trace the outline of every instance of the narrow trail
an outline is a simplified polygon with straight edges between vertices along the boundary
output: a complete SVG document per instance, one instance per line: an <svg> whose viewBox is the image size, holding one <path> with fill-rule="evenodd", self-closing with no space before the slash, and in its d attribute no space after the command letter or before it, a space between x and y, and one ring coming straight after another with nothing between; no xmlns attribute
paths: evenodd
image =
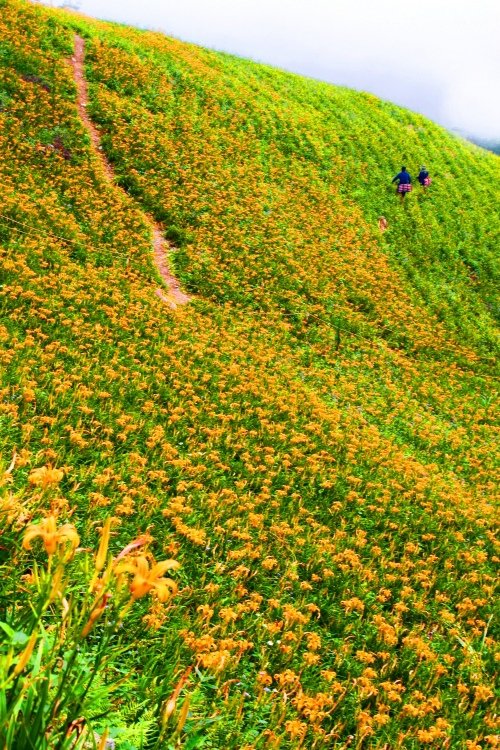
<svg viewBox="0 0 500 750"><path fill-rule="evenodd" d="M77 101L79 114L89 134L95 152L108 179L115 187L119 187L116 182L114 170L103 151L99 132L87 112L88 98L88 89L84 71L85 45L84 39L78 35L75 35L74 54L71 59L75 82L77 87ZM154 261L157 269L165 285L165 289L160 288L155 291L156 295L173 309L190 301L190 297L181 290L179 282L171 272L168 262L168 254L171 247L163 236L160 225L149 215L142 211L152 232L152 244Z"/></svg>

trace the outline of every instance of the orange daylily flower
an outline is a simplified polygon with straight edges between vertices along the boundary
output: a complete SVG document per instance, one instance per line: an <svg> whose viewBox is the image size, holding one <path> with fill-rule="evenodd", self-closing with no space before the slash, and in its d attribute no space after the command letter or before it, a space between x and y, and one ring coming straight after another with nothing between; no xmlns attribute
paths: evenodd
<svg viewBox="0 0 500 750"><path fill-rule="evenodd" d="M154 591L160 601L164 602L174 593L177 591L177 585L172 579L163 577L165 572L178 569L180 566L178 562L171 559L154 564L151 568L148 559L144 556L139 556L127 562L120 563L116 568L116 573L131 573L134 577L129 585L129 589L133 599L138 599Z"/></svg>
<svg viewBox="0 0 500 750"><path fill-rule="evenodd" d="M59 484L65 473L61 470L46 466L42 466L31 471L28 479L29 483L37 486L41 486L44 490L49 486Z"/></svg>
<svg viewBox="0 0 500 750"><path fill-rule="evenodd" d="M101 539L96 557L95 566L96 571L101 571L105 564L108 550L111 527L112 518L108 517L104 523L102 530Z"/></svg>
<svg viewBox="0 0 500 750"><path fill-rule="evenodd" d="M13 671L13 676L17 676L23 671L27 664L30 658L32 653L38 637L38 634L35 630L32 634L26 646L20 656L19 660L16 665Z"/></svg>
<svg viewBox="0 0 500 750"><path fill-rule="evenodd" d="M38 524L30 524L25 533L22 545L24 549L30 549L32 540L38 537L41 537L46 551L49 556L55 553L59 545L69 543L74 550L78 546L80 539L75 527L71 524L67 524L57 527L57 520L55 516L51 515L44 519Z"/></svg>

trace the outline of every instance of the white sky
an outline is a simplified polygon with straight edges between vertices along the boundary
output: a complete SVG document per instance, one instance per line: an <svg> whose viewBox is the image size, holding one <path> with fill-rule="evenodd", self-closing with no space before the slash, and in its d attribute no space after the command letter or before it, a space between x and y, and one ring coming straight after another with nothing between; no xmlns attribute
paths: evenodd
<svg viewBox="0 0 500 750"><path fill-rule="evenodd" d="M88 15L163 31L172 36L261 61L327 81L369 91L420 112L447 126L461 129L473 135L500 140L500 0L72 0ZM62 5L64 0L52 0L51 5Z"/></svg>

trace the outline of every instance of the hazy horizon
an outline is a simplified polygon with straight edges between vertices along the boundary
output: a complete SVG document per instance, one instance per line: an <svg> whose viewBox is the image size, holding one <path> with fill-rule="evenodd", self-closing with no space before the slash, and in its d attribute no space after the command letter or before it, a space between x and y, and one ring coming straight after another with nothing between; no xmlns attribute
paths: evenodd
<svg viewBox="0 0 500 750"><path fill-rule="evenodd" d="M495 0L421 0L418 4L403 5L395 0L309 0L269 0L182 0L144 0L139 4L126 0L82 0L73 3L87 15L160 31L181 39L242 56L325 81L367 91L419 112L447 127L480 138L500 141L500 98L496 94L500 77L500 4ZM55 0L49 5L62 6L65 0Z"/></svg>

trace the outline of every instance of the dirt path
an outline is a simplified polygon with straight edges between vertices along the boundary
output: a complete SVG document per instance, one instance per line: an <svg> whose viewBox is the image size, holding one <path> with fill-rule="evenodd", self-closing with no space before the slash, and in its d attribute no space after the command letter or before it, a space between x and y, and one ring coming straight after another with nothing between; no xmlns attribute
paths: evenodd
<svg viewBox="0 0 500 750"><path fill-rule="evenodd" d="M116 185L114 170L102 150L100 134L87 112L88 98L88 90L84 70L85 43L82 37L75 35L74 55L71 59L78 94L77 101L79 114L90 136L93 147L100 161L107 178ZM170 270L168 263L168 254L171 247L162 234L161 227L148 215L143 212L151 229L154 260L159 273L165 284L165 289L160 288L154 293L174 310L177 306L186 304L190 298L181 289L178 281Z"/></svg>

